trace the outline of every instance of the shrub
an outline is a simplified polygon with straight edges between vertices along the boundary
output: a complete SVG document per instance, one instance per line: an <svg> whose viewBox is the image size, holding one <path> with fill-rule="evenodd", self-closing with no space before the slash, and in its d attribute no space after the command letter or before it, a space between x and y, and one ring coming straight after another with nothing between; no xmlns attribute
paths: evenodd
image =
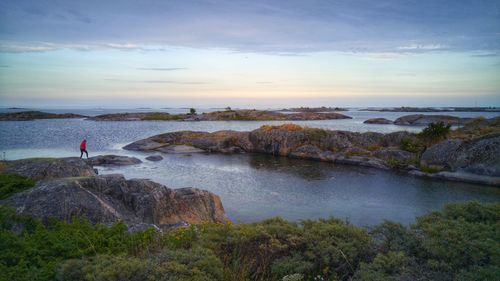
<svg viewBox="0 0 500 281"><path fill-rule="evenodd" d="M194 108L190 108L189 113L189 114L194 115L196 114L196 109Z"/></svg>
<svg viewBox="0 0 500 281"><path fill-rule="evenodd" d="M117 223L110 227L102 225L92 225L84 220L76 219L70 223L52 220L45 225L32 218L16 214L15 210L0 206L0 280L130 280L317 280L496 280L500 266L500 244L498 240L498 222L500 218L500 203L490 204L469 203L446 205L443 210L425 215L417 219L416 223L408 227L388 221L372 228L370 232L337 219L308 220L301 222L290 222L277 218L250 224L221 224L209 223L159 232L151 230L129 233L123 223Z"/></svg>
<svg viewBox="0 0 500 281"><path fill-rule="evenodd" d="M424 150L424 146L422 142L419 139L415 138L407 138L409 137L401 139L400 145L403 150L414 153L418 153L423 151Z"/></svg>
<svg viewBox="0 0 500 281"><path fill-rule="evenodd" d="M430 143L433 143L444 139L449 135L451 126L450 124L445 124L445 123L441 121L436 123L431 123L425 128L422 131L419 135L426 141Z"/></svg>
<svg viewBox="0 0 500 281"><path fill-rule="evenodd" d="M34 180L19 175L9 174L0 174L0 200L7 198L14 194L25 190L30 188L34 186L35 182Z"/></svg>

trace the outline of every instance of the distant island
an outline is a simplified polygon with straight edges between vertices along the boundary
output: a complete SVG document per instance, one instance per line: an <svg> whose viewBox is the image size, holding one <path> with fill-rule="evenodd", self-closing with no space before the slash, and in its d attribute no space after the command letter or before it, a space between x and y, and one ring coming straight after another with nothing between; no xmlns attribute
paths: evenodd
<svg viewBox="0 0 500 281"><path fill-rule="evenodd" d="M323 106L321 107L305 107L291 108L279 110L279 111L286 112L316 112L314 113L327 112L345 111L349 111L348 110L347 108L333 107L327 107Z"/></svg>
<svg viewBox="0 0 500 281"><path fill-rule="evenodd" d="M365 108L360 111L368 111L389 112L500 112L500 107L394 107L378 108L372 107L374 108Z"/></svg>
<svg viewBox="0 0 500 281"><path fill-rule="evenodd" d="M0 113L0 121L27 121L39 119L59 119L80 118L86 118L87 116L77 114L69 113L57 114L38 111L21 111L23 112L18 112Z"/></svg>
<svg viewBox="0 0 500 281"><path fill-rule="evenodd" d="M131 121L154 120L169 120L192 121L261 121L284 120L296 121L299 120L320 120L343 119L349 119L353 118L339 113L331 112L320 113L318 112L302 112L286 114L278 112L265 110L246 110L228 110L211 112L199 114L195 112L183 114L171 114L163 112L122 113L108 114L100 115L88 118L89 120L102 121Z"/></svg>

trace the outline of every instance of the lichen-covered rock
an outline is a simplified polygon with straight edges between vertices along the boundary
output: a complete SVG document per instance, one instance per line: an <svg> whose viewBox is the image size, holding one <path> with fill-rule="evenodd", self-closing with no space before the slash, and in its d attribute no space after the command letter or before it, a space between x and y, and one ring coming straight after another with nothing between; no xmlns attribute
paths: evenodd
<svg viewBox="0 0 500 281"><path fill-rule="evenodd" d="M225 222L227 218L220 200L218 196L210 192L194 188L171 189L157 183L143 179L135 179L127 180L121 175L112 175L45 180L40 182L32 189L16 194L0 203L15 207L18 212L31 215L44 220L53 217L65 220L69 220L76 216L84 217L93 223L111 223L121 220L125 222L133 229L141 229L143 225L153 225L158 227L175 225L180 223Z"/></svg>
<svg viewBox="0 0 500 281"><path fill-rule="evenodd" d="M388 160L395 160L402 163L408 163L414 156L413 154L407 151L402 150L395 148L381 148L373 153L376 157L387 161Z"/></svg>
<svg viewBox="0 0 500 281"><path fill-rule="evenodd" d="M84 160L92 166L101 166L114 165L118 166L125 165L133 165L138 164L143 162L139 159L134 157L125 156L113 155L99 155Z"/></svg>
<svg viewBox="0 0 500 281"><path fill-rule="evenodd" d="M461 145L462 141L458 139L448 139L434 145L425 150L420 159L421 165L425 166L434 167L440 169L452 169L452 162L454 162L455 153Z"/></svg>
<svg viewBox="0 0 500 281"><path fill-rule="evenodd" d="M491 134L461 143L463 144L456 150L451 165L453 170L457 170L464 171L476 174L500 177L500 134Z"/></svg>
<svg viewBox="0 0 500 281"><path fill-rule="evenodd" d="M500 134L491 134L485 136L466 141L461 141L456 139L446 140L432 146L425 151L421 158L421 164L429 166L443 167L455 171L462 171L482 175L493 176L500 177Z"/></svg>
<svg viewBox="0 0 500 281"><path fill-rule="evenodd" d="M67 177L95 176L96 173L91 164L82 159L75 157L71 157L67 158L33 158L10 161L3 161L4 167L3 172L8 173L16 174L35 179L43 179Z"/></svg>

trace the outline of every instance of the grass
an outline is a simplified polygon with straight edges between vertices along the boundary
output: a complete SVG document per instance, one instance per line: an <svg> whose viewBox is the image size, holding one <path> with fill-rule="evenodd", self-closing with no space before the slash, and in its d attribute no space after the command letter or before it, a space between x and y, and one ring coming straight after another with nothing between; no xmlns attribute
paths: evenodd
<svg viewBox="0 0 500 281"><path fill-rule="evenodd" d="M35 181L22 176L11 174L5 174L1 173L0 176L0 200L5 199L11 196L16 193L23 191L30 188L34 186Z"/></svg>

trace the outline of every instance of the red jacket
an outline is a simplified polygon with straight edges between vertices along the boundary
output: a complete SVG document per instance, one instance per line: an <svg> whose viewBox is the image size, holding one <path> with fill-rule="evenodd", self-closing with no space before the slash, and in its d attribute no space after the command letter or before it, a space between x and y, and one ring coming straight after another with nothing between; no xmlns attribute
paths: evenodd
<svg viewBox="0 0 500 281"><path fill-rule="evenodd" d="M82 150L86 150L86 140L83 140L80 145L80 149Z"/></svg>

